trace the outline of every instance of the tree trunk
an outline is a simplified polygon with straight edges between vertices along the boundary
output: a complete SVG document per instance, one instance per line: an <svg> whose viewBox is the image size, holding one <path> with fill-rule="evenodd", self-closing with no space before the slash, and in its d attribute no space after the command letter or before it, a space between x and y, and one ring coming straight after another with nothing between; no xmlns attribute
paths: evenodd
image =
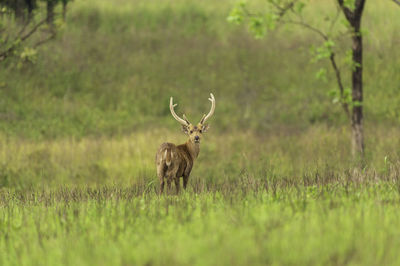
<svg viewBox="0 0 400 266"><path fill-rule="evenodd" d="M364 157L364 145L363 122L363 89L362 70L363 72L362 57L363 48L362 41L361 24L362 14L365 2L365 0L357 0L355 3L355 10L354 10L350 20L350 23L353 29L352 44L352 58L353 62L352 77L352 101L353 105L352 112L352 152L354 157L362 160Z"/></svg>
<svg viewBox="0 0 400 266"><path fill-rule="evenodd" d="M337 0L339 5L343 12L353 31L352 42L352 64L353 62L352 71L352 112L351 116L352 134L352 153L354 158L363 160L364 156L364 146L363 123L363 92L362 69L363 71L362 62L362 54L363 50L362 41L362 33L360 32L362 15L366 0L355 0L353 8L350 8L345 5L344 0Z"/></svg>
<svg viewBox="0 0 400 266"><path fill-rule="evenodd" d="M47 16L46 18L47 24L53 26L54 24L54 15L55 1L53 0L48 0L47 3Z"/></svg>
<svg viewBox="0 0 400 266"><path fill-rule="evenodd" d="M17 21L23 23L24 21L24 3L25 5L24 1L19 0L15 0L13 6L15 17Z"/></svg>
<svg viewBox="0 0 400 266"><path fill-rule="evenodd" d="M62 12L63 20L65 23L66 19L67 9L67 5L68 1L67 0L63 0L62 3L62 7L63 5Z"/></svg>
<svg viewBox="0 0 400 266"><path fill-rule="evenodd" d="M33 16L33 12L36 6L36 1L34 0L25 0L26 5L27 5L28 16L27 18L29 23L32 20Z"/></svg>
<svg viewBox="0 0 400 266"><path fill-rule="evenodd" d="M352 74L352 100L353 104L351 121L352 127L352 150L353 156L363 158L364 152L364 146L363 123L363 105L362 107L363 99L362 62L362 53L363 49L362 42L362 36L360 32L360 19L357 24L354 28L354 35L352 38L353 65L354 63Z"/></svg>

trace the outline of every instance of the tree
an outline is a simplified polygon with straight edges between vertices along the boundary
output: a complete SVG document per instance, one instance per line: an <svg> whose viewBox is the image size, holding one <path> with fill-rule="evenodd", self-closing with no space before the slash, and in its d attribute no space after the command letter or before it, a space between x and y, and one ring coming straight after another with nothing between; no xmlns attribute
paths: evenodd
<svg viewBox="0 0 400 266"><path fill-rule="evenodd" d="M24 61L33 61L35 57L37 47L55 38L56 36L56 31L53 27L49 29L46 25L47 19L40 17L40 14L35 17L33 12L35 8L37 8L35 0L27 0L21 1L19 0L15 2L7 1L0 4L0 63L11 57L18 57ZM16 9L20 10L17 13Z"/></svg>
<svg viewBox="0 0 400 266"><path fill-rule="evenodd" d="M2 0L0 4L1 7L6 7L11 10L12 10L16 19L20 22L24 22L31 19L33 15L34 10L37 6L36 0Z"/></svg>
<svg viewBox="0 0 400 266"><path fill-rule="evenodd" d="M329 29L325 32L321 29L307 22L303 16L303 11L306 1L298 0L267 0L267 12L262 12L250 10L245 2L239 2L232 10L227 20L239 24L244 22L249 24L251 32L258 38L262 38L268 30L274 30L279 24L288 24L303 27L313 32L321 37L324 45L314 50L314 60L329 59L332 68L335 74L338 87L338 91L333 94L337 96L337 102L341 103L343 109L350 120L352 131L352 153L355 158L362 159L364 154L363 113L363 81L362 77L363 69L363 50L361 21L366 0L334 0L337 7L336 13L331 19L331 23ZM337 50L335 41L339 35L342 36L343 32L334 33L334 28L340 15L345 17L347 32L351 37L352 44L347 53L352 78L351 83L351 89L346 89L342 80L341 72L336 61ZM316 76L322 76L326 73L325 69L320 69ZM400 4L399 0L393 0L394 3Z"/></svg>
<svg viewBox="0 0 400 266"><path fill-rule="evenodd" d="M60 3L62 4L62 16L64 23L66 20L67 11L67 7L68 3L72 0L44 0L46 1L47 13L47 23L52 26L54 26L54 21L55 9L57 4Z"/></svg>

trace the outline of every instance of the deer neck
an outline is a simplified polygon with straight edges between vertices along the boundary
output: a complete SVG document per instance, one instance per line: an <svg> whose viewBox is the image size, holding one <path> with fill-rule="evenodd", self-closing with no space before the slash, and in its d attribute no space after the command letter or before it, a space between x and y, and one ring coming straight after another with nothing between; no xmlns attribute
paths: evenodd
<svg viewBox="0 0 400 266"><path fill-rule="evenodd" d="M197 158L200 150L200 147L199 143L194 143L189 140L185 143L185 144L189 153L193 160Z"/></svg>

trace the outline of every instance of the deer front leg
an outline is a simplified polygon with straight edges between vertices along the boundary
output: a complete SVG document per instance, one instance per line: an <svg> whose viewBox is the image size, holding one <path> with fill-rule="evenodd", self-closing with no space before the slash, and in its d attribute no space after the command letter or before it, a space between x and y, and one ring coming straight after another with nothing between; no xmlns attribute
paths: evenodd
<svg viewBox="0 0 400 266"><path fill-rule="evenodd" d="M179 178L175 178L174 181L176 189L176 194L179 194L180 186L179 182Z"/></svg>
<svg viewBox="0 0 400 266"><path fill-rule="evenodd" d="M184 175L183 178L183 187L186 191L188 181L189 179L189 175Z"/></svg>
<svg viewBox="0 0 400 266"><path fill-rule="evenodd" d="M167 185L168 193L170 193L171 187L172 178L168 177L167 180Z"/></svg>
<svg viewBox="0 0 400 266"><path fill-rule="evenodd" d="M165 181L164 183L164 178L160 178L160 195L163 194L164 187Z"/></svg>

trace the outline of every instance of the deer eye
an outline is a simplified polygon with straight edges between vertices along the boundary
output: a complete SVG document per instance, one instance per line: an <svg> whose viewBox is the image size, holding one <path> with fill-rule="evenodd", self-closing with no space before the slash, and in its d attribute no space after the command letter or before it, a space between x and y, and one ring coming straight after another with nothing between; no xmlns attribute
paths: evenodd
<svg viewBox="0 0 400 266"><path fill-rule="evenodd" d="M198 131L201 133L202 133L202 130Z"/></svg>
<svg viewBox="0 0 400 266"><path fill-rule="evenodd" d="M190 133L191 135L193 132L193 130L191 130Z"/></svg>

